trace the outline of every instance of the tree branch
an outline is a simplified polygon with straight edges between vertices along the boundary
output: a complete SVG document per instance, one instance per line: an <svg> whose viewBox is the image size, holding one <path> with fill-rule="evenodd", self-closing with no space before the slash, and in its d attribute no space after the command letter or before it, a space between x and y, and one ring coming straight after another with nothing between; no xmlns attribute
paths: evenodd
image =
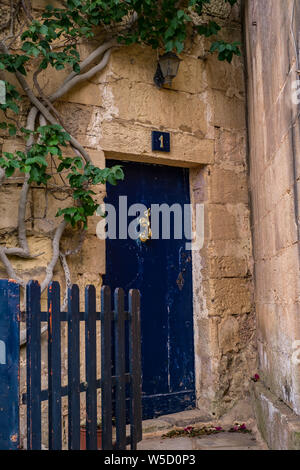
<svg viewBox="0 0 300 470"><path fill-rule="evenodd" d="M29 255L29 249L27 241L25 219L28 194L30 186L28 182L30 175L26 173L20 196L19 204L18 219L18 235L19 245L23 250L25 255ZM37 108L33 107L28 114L26 128L31 131L34 131L35 127L35 123L38 111ZM27 142L26 146L26 150L29 150L32 146L34 142L34 138L31 133Z"/></svg>
<svg viewBox="0 0 300 470"><path fill-rule="evenodd" d="M16 280L24 289L26 285L25 281L18 276L13 268L11 263L7 257L6 252L5 254L5 249L4 247L0 247L0 258L2 262L5 267L9 278Z"/></svg>
<svg viewBox="0 0 300 470"><path fill-rule="evenodd" d="M29 86L23 76L18 72L16 72L16 76L20 84L24 90L30 100L38 110L42 113L46 120L53 124L58 124L57 120L56 120L42 103L38 99L31 90ZM75 148L79 151L82 156L87 162L92 162L88 154L78 141L74 137L70 136L70 142L73 146Z"/></svg>
<svg viewBox="0 0 300 470"><path fill-rule="evenodd" d="M37 258L43 254L44 253L40 253L36 255L32 255L28 252L27 254L26 251L22 248L4 248L4 252L6 255L13 256L17 256L24 259L33 259Z"/></svg>
<svg viewBox="0 0 300 470"><path fill-rule="evenodd" d="M85 69L95 60L105 52L109 49L117 45L117 44L116 40L112 40L110 41L105 43L100 46L96 49L85 59L79 64L80 68L80 73ZM76 72L71 72L67 78L65 80L62 85L62 87L71 80L78 75Z"/></svg>
<svg viewBox="0 0 300 470"><path fill-rule="evenodd" d="M71 275L69 267L67 260L67 256L74 255L78 253L81 249L86 236L86 231L82 229L77 247L73 249L68 250L64 253L60 251L60 260L64 271L66 283L66 287L65 292L62 309L63 312L67 307L68 297L68 288L71 287L72 282L71 281Z"/></svg>
<svg viewBox="0 0 300 470"><path fill-rule="evenodd" d="M0 187L1 187L5 178L5 173L4 169L0 168Z"/></svg>
<svg viewBox="0 0 300 470"><path fill-rule="evenodd" d="M46 120L53 124L58 124L57 120L56 120L48 110L34 94L30 88L27 82L23 76L20 72L16 71L15 74L17 79L31 102L44 116ZM70 142L80 153L85 160L90 163L91 161L89 155L81 145L74 137L70 136ZM0 48L4 49L5 54L10 54L9 50L3 42L4 41L0 41Z"/></svg>
<svg viewBox="0 0 300 470"><path fill-rule="evenodd" d="M66 284L65 288L65 292L62 307L62 311L65 311L67 307L68 303L68 290L71 286L72 284L71 279L71 275L69 267L67 262L66 255L61 252L60 253L60 258L61 264L63 268L65 277Z"/></svg>
<svg viewBox="0 0 300 470"><path fill-rule="evenodd" d="M51 261L47 267L46 270L46 274L45 278L41 284L41 291L43 292L47 287L51 281L53 277L53 271L55 267L58 260L60 251L59 249L60 241L67 224L64 220L63 220L57 228L53 239L52 245L53 249L53 253Z"/></svg>
<svg viewBox="0 0 300 470"><path fill-rule="evenodd" d="M33 17L31 14L30 10L27 5L25 0L21 0L23 9L25 13L27 20L28 18L28 23L32 22L34 18Z"/></svg>
<svg viewBox="0 0 300 470"><path fill-rule="evenodd" d="M111 48L105 52L102 60L98 65L94 67L84 74L78 75L71 79L59 88L54 94L49 97L50 101L52 102L56 100L68 92L72 88L80 83L93 77L97 73L104 69L108 63L111 53Z"/></svg>
<svg viewBox="0 0 300 470"><path fill-rule="evenodd" d="M43 93L43 91L40 86L38 80L38 76L42 71L42 69L39 69L34 72L33 77L33 81L36 88L40 96L44 102L50 109L56 117L60 124L67 130L67 129L60 114L58 112L54 107L47 96Z"/></svg>

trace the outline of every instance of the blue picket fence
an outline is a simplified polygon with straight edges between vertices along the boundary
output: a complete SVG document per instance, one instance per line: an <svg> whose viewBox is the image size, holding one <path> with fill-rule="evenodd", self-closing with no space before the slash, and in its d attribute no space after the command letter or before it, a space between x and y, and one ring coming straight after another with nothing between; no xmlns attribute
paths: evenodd
<svg viewBox="0 0 300 470"><path fill-rule="evenodd" d="M124 308L125 297L122 289L117 289L114 294L114 308L111 304L111 293L109 287L103 287L101 293L101 312L96 312L96 290L94 286L88 286L85 291L85 312L80 312L79 289L76 284L68 291L68 312L61 312L60 303L60 285L55 281L48 287L48 312L41 312L41 294L38 282L32 280L27 284L25 317L27 336L27 391L22 400L27 406L27 449L41 450L42 438L42 402L48 401L48 446L50 450L60 450L62 446L62 397L68 397L68 450L80 450L80 395L85 392L86 400L86 449L97 450L97 390L101 389L102 450L125 449L128 445L134 450L142 437L141 380L140 321L140 296L137 290L130 291L128 301L128 312ZM7 343L13 352L12 362L17 365L12 374L0 368L0 382L6 373L10 378L11 389L18 392L19 330L20 317L18 285L0 280L0 340L7 342L7 334L1 327L7 322L12 322L13 340ZM0 414L0 449L18 448L19 432L14 432L14 426L18 426L18 413L17 398L5 394L0 387L0 409L5 405ZM43 391L41 385L41 322L48 322L48 388ZM68 322L68 386L62 386L61 377L61 330L62 322ZM85 322L85 382L80 381L80 322ZM97 349L96 326L98 320L101 325L101 377L97 379ZM6 422L10 403L16 407L15 423L10 430L2 430L2 423ZM11 434L17 442L11 443ZM130 430L127 434L127 423Z"/></svg>

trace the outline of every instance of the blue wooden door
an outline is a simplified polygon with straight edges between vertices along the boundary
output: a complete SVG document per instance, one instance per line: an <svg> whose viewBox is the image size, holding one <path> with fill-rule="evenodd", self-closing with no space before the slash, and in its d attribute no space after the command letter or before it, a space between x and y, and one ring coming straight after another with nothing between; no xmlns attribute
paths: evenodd
<svg viewBox="0 0 300 470"><path fill-rule="evenodd" d="M143 385L143 418L146 419L165 414L177 412L195 407L194 350L192 293L192 252L186 250L186 241L183 229L183 238L174 239L174 229L170 231L171 235L170 239L162 239L161 229L159 239L152 239L143 244L140 239L132 240L124 235L124 226L121 231L121 240L118 235L120 227L117 226L117 239L108 238L106 242L106 270L105 283L114 289L120 286L127 291L133 288L141 290L142 377ZM180 204L182 208L190 203L189 182L189 173L187 169L163 166L122 162L126 179L115 187L108 185L106 202L114 206L119 217L119 210L120 196L127 196L128 209L134 203L144 204L148 209L153 204ZM121 163L116 161L108 161L109 166ZM128 217L129 223L137 217Z"/></svg>

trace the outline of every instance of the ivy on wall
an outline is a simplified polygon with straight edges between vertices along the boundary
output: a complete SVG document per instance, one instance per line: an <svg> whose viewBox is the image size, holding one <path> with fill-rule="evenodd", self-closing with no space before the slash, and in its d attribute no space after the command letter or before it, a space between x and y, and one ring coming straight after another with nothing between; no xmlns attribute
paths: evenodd
<svg viewBox="0 0 300 470"><path fill-rule="evenodd" d="M0 128L6 130L9 135L21 137L25 140L25 150L12 153L4 152L0 157L0 185L18 169L25 175L19 204L18 247L10 248L0 246L0 258L6 268L9 277L14 278L24 286L25 282L15 272L9 258L11 255L29 259L34 257L29 251L25 227L25 212L30 184L48 187L52 177L49 165L49 159L55 162L56 174L67 174L68 193L72 195L73 203L70 207L59 209L56 216L64 216L53 237L53 254L42 283L42 291L47 287L53 276L53 270L60 256L69 283L69 276L65 253L60 251L60 241L66 226L70 224L75 227L87 228L88 220L99 209L92 186L102 183L116 184L124 178L122 166L100 169L93 164L87 151L68 130L54 103L75 86L89 79L106 67L113 48L136 44L144 44L160 51L182 53L191 27L196 35L214 38L210 51L217 54L220 61L231 62L234 55L241 55L238 42L228 43L218 37L221 26L206 13L211 0L63 0L59 9L48 4L38 18L33 17L32 5L29 0L11 2L8 18L0 27L0 71L5 72L5 77L13 74L18 81L31 105L27 118L26 126L22 127L18 120L20 102L23 98L7 78L6 85L6 103L0 105L6 119L0 122ZM45 96L39 82L39 74L46 70L50 75L52 67L58 71L68 70L69 74L51 96ZM78 46L81 41L99 40L99 46L85 58L80 57ZM34 69L33 77L34 89L28 85L28 69ZM17 51L12 46L21 37L21 46ZM232 7L238 0L222 0ZM195 15L202 21L194 22Z"/></svg>

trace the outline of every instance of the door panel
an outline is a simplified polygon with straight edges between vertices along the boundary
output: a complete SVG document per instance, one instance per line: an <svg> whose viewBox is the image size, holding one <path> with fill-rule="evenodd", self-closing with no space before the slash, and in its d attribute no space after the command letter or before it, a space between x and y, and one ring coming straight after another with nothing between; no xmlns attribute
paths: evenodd
<svg viewBox="0 0 300 470"><path fill-rule="evenodd" d="M127 291L133 288L139 289L141 293L141 317L143 392L143 419L195 407L193 316L192 303L192 259L191 252L186 250L184 238L177 240L172 236L170 240L165 240L160 237L156 240L152 239L143 244L140 240L124 239L106 239L106 259L107 269L104 281L113 289L121 286ZM175 203L183 205L190 203L189 184L189 174L187 169L127 162L122 163L126 179L115 187L108 185L106 202L114 205L118 214L119 196L128 196L128 206L138 203L144 204L148 209L153 204L167 204L171 206ZM121 162L109 160L107 166L112 166ZM129 222L137 217L128 217ZM119 228L117 223L117 234Z"/></svg>

